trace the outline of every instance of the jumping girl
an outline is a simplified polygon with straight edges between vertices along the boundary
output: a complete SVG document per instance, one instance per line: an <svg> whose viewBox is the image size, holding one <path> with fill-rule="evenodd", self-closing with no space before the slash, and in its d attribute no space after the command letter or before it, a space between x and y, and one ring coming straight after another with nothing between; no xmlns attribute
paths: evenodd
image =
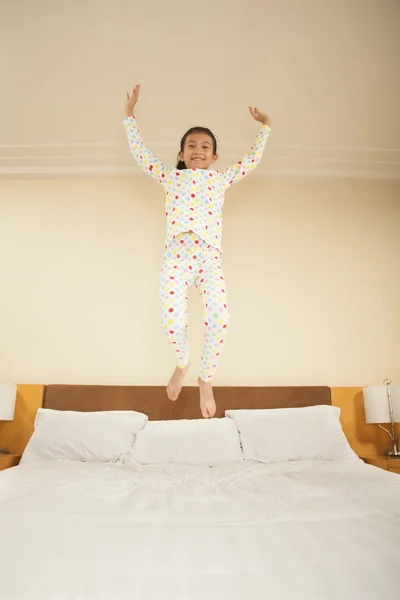
<svg viewBox="0 0 400 600"><path fill-rule="evenodd" d="M208 418L213 417L216 411L212 382L223 347L229 322L227 295L221 264L222 248L222 211L225 191L252 171L260 162L270 131L270 118L256 108L249 107L250 115L262 125L252 148L237 164L222 171L209 169L218 159L216 138L209 129L202 127L193 127L186 132L181 141L177 167L170 170L146 148L137 127L134 110L139 98L140 85L136 85L131 95L127 94L124 124L131 152L138 165L164 187L166 194L166 212L167 228L160 280L161 322L175 354L177 366L167 386L167 396L174 402L179 396L189 365L189 356L187 338L187 289L194 283L202 297L204 308L204 341L199 380L200 406L203 417Z"/></svg>

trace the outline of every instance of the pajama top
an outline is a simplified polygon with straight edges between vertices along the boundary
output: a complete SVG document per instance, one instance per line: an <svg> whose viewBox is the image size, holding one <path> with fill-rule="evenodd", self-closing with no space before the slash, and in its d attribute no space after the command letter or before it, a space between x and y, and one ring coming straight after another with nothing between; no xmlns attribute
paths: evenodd
<svg viewBox="0 0 400 600"><path fill-rule="evenodd" d="M270 126L262 125L251 150L236 164L222 171L192 168L181 170L168 168L147 149L142 139L134 117L127 117L123 121L132 155L139 166L165 187L166 196L166 207L167 229L165 243L167 249L175 237L182 233L192 231L207 243L222 253L222 211L225 190L245 177L259 164L270 132Z"/></svg>

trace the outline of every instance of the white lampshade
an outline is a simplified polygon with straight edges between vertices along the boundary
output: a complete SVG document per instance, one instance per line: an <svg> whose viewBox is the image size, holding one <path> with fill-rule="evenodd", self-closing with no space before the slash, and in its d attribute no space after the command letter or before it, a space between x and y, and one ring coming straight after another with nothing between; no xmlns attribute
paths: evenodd
<svg viewBox="0 0 400 600"><path fill-rule="evenodd" d="M17 386L14 384L0 383L0 421L4 420L7 421L12 421L14 418L17 390Z"/></svg>
<svg viewBox="0 0 400 600"><path fill-rule="evenodd" d="M363 388L364 404L366 420L367 423L391 423L389 406L387 385L381 385L379 386L368 386ZM389 385L392 403L394 422L400 422L400 385Z"/></svg>

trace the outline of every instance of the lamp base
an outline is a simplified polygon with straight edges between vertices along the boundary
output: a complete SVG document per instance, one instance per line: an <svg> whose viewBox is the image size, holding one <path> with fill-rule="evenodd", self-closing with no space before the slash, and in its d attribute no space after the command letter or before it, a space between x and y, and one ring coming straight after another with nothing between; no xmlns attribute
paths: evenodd
<svg viewBox="0 0 400 600"><path fill-rule="evenodd" d="M389 457L394 458L400 459L400 451L398 450L396 451L389 451L384 454Z"/></svg>

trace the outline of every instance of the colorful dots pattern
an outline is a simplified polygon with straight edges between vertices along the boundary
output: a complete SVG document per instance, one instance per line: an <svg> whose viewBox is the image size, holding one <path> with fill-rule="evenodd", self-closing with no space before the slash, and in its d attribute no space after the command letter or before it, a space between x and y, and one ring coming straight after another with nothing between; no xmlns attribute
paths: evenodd
<svg viewBox="0 0 400 600"><path fill-rule="evenodd" d="M165 246L169 246L175 237L182 233L192 230L205 242L222 252L222 212L225 190L242 179L259 165L270 131L268 126L262 125L251 150L236 164L222 171L199 169L187 169L183 170L169 169L146 148L142 139L134 118L130 117L123 120L131 152L138 165L160 183L164 186L166 194L166 206L165 210L167 223Z"/></svg>
<svg viewBox="0 0 400 600"><path fill-rule="evenodd" d="M228 328L229 316L226 288L221 265L221 255L217 250L193 233L184 233L177 237L165 251L160 277L161 324L175 353L178 366L182 368L189 363L189 352L187 338L187 290L190 285L195 284L203 299L204 340L200 376L205 381L211 381L215 372L223 346Z"/></svg>

